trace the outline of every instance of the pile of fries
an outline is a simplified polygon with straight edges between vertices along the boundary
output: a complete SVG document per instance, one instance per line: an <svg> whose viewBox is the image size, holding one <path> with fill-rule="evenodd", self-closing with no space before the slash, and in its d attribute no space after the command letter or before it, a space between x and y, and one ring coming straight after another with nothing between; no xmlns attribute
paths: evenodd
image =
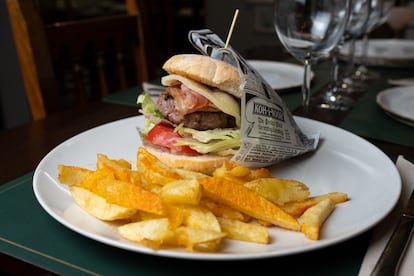
<svg viewBox="0 0 414 276"><path fill-rule="evenodd" d="M263 244L270 244L269 227L280 227L294 231L302 231L307 238L315 240L320 239L321 227L337 204L348 200L347 194L336 192L310 197L309 187L299 181L275 178L267 168L250 169L235 163L226 163L209 175L168 167L140 146L137 153L136 168L132 168L131 162L123 159L111 159L103 154L97 154L96 171L80 167L58 164L59 178L60 183L68 185L73 199L80 207L93 216L104 221L116 221L118 234L125 239L156 249L178 247L185 247L187 251L218 251L223 243L224 238Z"/></svg>

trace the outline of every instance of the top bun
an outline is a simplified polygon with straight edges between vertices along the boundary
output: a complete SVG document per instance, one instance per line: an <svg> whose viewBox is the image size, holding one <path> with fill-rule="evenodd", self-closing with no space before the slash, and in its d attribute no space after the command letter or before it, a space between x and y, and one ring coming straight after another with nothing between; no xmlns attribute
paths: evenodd
<svg viewBox="0 0 414 276"><path fill-rule="evenodd" d="M225 62L208 56L196 54L180 54L173 56L165 62L162 68L170 74L177 74L202 83L219 89L225 91L238 98L241 98L241 88L240 90L241 80L240 75L237 69L233 66Z"/></svg>

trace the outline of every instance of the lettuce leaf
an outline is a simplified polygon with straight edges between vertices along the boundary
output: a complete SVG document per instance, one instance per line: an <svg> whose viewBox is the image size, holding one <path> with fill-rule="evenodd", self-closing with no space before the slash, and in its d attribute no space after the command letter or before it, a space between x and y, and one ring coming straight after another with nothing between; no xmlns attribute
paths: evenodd
<svg viewBox="0 0 414 276"><path fill-rule="evenodd" d="M145 125L144 129L141 130L145 136L148 132L156 123L164 118L161 112L156 108L156 104L148 93L143 93L138 96L137 101L138 104L141 104L141 113L143 113L145 117Z"/></svg>

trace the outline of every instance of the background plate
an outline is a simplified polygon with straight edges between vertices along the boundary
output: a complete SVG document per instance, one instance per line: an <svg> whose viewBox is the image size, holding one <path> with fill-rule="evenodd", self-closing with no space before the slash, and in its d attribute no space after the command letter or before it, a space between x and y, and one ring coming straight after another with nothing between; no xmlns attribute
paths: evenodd
<svg viewBox="0 0 414 276"><path fill-rule="evenodd" d="M400 87L396 87L384 90L377 95L376 100L377 104L389 115L393 118L401 122L414 127L414 86L402 86Z"/></svg>
<svg viewBox="0 0 414 276"><path fill-rule="evenodd" d="M304 71L303 66L298 65L289 63L271 61L263 60L248 60L249 64L260 73L261 76L269 83L272 88L278 92L286 91L292 88L301 87L303 81L304 75ZM311 80L314 76L314 73L311 71Z"/></svg>
<svg viewBox="0 0 414 276"><path fill-rule="evenodd" d="M321 248L335 244L360 234L376 224L389 213L399 198L401 183L398 172L392 161L380 150L363 139L342 129L310 119L295 117L303 132L321 130L321 138L317 151L284 162L270 168L272 173L280 177L300 180L309 186L312 196L335 191L348 193L350 200L338 205L323 227L320 241L309 240L302 233L282 229L277 227L269 228L272 241L269 245L264 245L235 241L226 241L222 251L214 253L187 252L183 249L155 250L121 239L112 226L89 215L75 204L66 186L59 183L57 179L57 164L74 165L95 169L96 157L97 153L103 153L112 158L124 158L131 161L135 166L136 150L141 143L136 128L144 125L143 116L137 116L109 123L86 131L60 144L45 156L36 169L33 178L33 187L36 198L45 211L63 225L91 239L116 247L147 254L177 258L211 260L236 260L261 258L290 255Z"/></svg>
<svg viewBox="0 0 414 276"><path fill-rule="evenodd" d="M414 40L404 39L369 39L366 63L366 65L377 65L389 67L414 66ZM355 63L362 63L362 40L357 40L355 48ZM341 55L341 59L345 60L349 60L348 53L349 55L349 44L345 44L340 51Z"/></svg>

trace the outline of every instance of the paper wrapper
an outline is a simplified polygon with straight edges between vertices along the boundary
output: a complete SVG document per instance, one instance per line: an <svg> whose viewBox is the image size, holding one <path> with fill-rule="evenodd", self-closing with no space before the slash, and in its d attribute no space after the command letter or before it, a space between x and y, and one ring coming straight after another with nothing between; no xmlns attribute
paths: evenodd
<svg viewBox="0 0 414 276"><path fill-rule="evenodd" d="M233 158L233 160L249 167L264 167L272 165L284 160L315 150L319 141L320 131L316 130L312 133L303 133L295 121L293 116L281 98L261 76L261 75L252 68L240 54L230 47L224 48L225 44L217 35L209 29L189 31L189 39L193 46L203 54L222 60L238 68L242 78L241 89L243 91L241 101L241 133L242 143L240 148Z"/></svg>

